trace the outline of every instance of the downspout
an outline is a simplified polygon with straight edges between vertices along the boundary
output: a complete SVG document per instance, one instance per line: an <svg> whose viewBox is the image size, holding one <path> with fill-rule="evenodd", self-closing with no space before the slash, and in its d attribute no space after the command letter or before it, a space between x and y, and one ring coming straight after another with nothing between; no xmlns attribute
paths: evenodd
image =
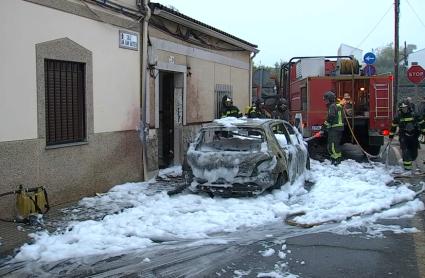
<svg viewBox="0 0 425 278"><path fill-rule="evenodd" d="M254 51L253 54L254 55L250 57L249 70L249 102L248 106L251 106L252 104L252 88L253 70L253 60L259 51Z"/></svg>
<svg viewBox="0 0 425 278"><path fill-rule="evenodd" d="M147 86L148 86L146 78L147 59L148 23L150 19L151 15L151 11L148 4L150 0L143 0L143 6L138 5L140 10L145 15L142 22L140 24L140 36L142 40L140 55L140 67L141 73L140 92L141 110L140 119L142 143L143 173L143 179L146 180L148 179L147 157L147 142L149 131L149 123L146 122L147 114L147 106L146 102L147 96Z"/></svg>

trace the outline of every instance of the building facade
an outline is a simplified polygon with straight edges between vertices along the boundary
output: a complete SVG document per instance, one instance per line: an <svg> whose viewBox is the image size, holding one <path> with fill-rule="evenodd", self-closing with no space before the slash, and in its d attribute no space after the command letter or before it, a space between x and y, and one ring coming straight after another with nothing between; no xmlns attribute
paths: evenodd
<svg viewBox="0 0 425 278"><path fill-rule="evenodd" d="M217 117L218 96L231 93L237 106L244 107L250 103L249 89L251 54L256 52L256 46L211 27L158 4L150 3L151 14L148 27L147 57L143 57L141 23L148 13L135 0L98 1L6 0L0 2L0 33L3 41L0 45L0 141L0 193L15 190L20 183L25 187L46 186L52 205L78 200L79 198L108 190L113 185L146 179L154 175L158 168L181 163L186 144L200 125ZM13 214L13 197L0 198L1 215ZM142 82L141 59L147 59L146 80Z"/></svg>
<svg viewBox="0 0 425 278"><path fill-rule="evenodd" d="M194 134L202 124L219 117L221 100L224 95L231 96L241 111L250 104L251 99L250 94L251 58L253 53L258 53L257 46L211 27L157 3L150 3L152 16L149 21L148 69L149 68L147 96L147 112L146 120L149 127L148 144L153 147L148 148L148 172L154 171L159 168L181 163L187 146L193 139Z"/></svg>

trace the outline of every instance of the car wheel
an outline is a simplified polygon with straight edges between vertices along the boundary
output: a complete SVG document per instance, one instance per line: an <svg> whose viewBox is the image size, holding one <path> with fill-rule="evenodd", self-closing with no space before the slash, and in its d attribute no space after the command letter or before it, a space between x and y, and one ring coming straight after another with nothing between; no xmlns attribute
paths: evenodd
<svg viewBox="0 0 425 278"><path fill-rule="evenodd" d="M183 172L183 176L185 184L188 186L190 186L193 180L193 174L191 170L184 170Z"/></svg>
<svg viewBox="0 0 425 278"><path fill-rule="evenodd" d="M286 172L280 174L279 175L274 185L275 186L270 187L270 191L276 189L280 189L282 185L284 185L288 180Z"/></svg>

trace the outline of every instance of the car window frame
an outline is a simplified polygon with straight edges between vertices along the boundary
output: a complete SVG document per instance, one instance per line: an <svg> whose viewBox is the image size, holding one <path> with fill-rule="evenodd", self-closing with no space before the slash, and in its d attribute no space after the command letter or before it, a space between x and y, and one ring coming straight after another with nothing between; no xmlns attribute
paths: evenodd
<svg viewBox="0 0 425 278"><path fill-rule="evenodd" d="M279 142L275 135L276 134L283 134L285 137L288 145L294 145L289 135L289 133L286 127L285 126L283 121L279 122L274 122L270 124L270 129L273 135L273 136L277 142L279 146L280 146ZM283 128L282 133L275 133L273 128L279 125L282 125Z"/></svg>
<svg viewBox="0 0 425 278"><path fill-rule="evenodd" d="M296 140L297 141L292 143L295 145L300 145L301 143L298 137L298 135L296 131L295 132L295 127L291 125L291 124L287 122L283 122L283 125L284 123L286 129L287 129L289 135L295 135ZM293 133L290 132L291 129Z"/></svg>
<svg viewBox="0 0 425 278"><path fill-rule="evenodd" d="M243 130L252 131L256 131L260 133L261 133L261 138L262 142L267 144L268 146L268 138L266 130L262 127L242 126L236 126L230 127L222 126L218 127L216 126L213 126L209 127L204 127L199 130L199 134L198 139L195 144L194 149L199 152L199 149L203 143L203 142L205 138L206 132L217 131L227 131L231 132L234 130L242 129Z"/></svg>

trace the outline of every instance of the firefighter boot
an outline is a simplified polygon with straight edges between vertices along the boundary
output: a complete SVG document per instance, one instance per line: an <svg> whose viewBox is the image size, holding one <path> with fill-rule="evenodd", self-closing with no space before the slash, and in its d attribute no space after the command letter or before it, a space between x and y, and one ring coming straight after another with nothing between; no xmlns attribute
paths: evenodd
<svg viewBox="0 0 425 278"><path fill-rule="evenodd" d="M332 165L335 165L336 166L340 164L341 162L341 158L331 158Z"/></svg>

